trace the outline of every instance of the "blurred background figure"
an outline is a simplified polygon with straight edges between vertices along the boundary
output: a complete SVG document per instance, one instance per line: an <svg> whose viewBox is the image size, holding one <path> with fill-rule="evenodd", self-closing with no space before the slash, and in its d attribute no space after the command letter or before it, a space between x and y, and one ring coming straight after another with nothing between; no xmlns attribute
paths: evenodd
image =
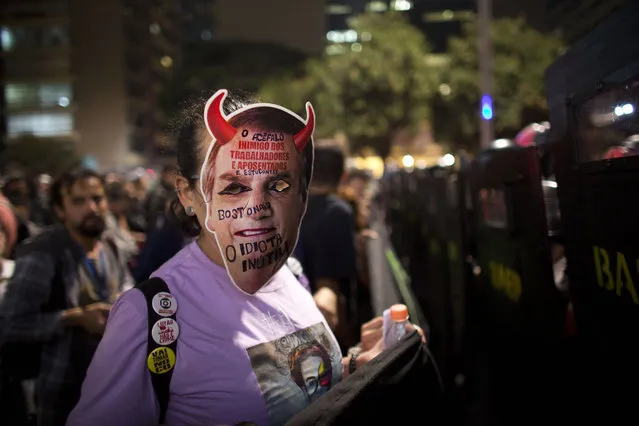
<svg viewBox="0 0 639 426"><path fill-rule="evenodd" d="M344 177L345 157L343 150L339 146L329 143L317 143L315 149L314 169L310 187L306 214L302 221L299 238L294 255L300 261L307 276L316 302L333 328L340 343L346 349L353 344L353 325L357 317L357 258L355 246L356 222L353 207L339 195L340 183Z"/></svg>
<svg viewBox="0 0 639 426"><path fill-rule="evenodd" d="M80 168L65 173L54 182L51 189L51 203L57 214L59 224L28 240L17 251L15 271L7 283L5 295L0 304L0 341L2 345L1 355L3 368L18 382L35 380L35 400L38 406L38 425L64 425L68 414L77 402L84 376L105 327L108 313L119 294L134 284L128 267L116 242L109 239L107 228L109 209L102 176L94 171ZM112 199L118 199L119 190L112 190ZM31 395L26 395L26 400L31 400Z"/></svg>
<svg viewBox="0 0 639 426"><path fill-rule="evenodd" d="M149 278L151 274L182 249L187 244L193 239L184 234L178 222L169 213L173 199L167 199L164 212L158 219L154 228L148 231L145 237L145 243L133 269L133 275L136 282L140 283Z"/></svg>
<svg viewBox="0 0 639 426"><path fill-rule="evenodd" d="M3 193L12 205L18 221L18 229L17 244L21 243L31 237L35 236L39 233L41 228L32 218L32 213L34 210L34 204L32 200L27 179L21 173L8 178L5 182L3 189Z"/></svg>
<svg viewBox="0 0 639 426"><path fill-rule="evenodd" d="M373 179L370 173L365 170L352 169L348 172L339 191L339 196L351 206L353 212L357 271L357 311L360 318L370 318L373 314L370 287L368 245L369 239L377 237L376 232L370 229L370 211L372 199L371 183Z"/></svg>
<svg viewBox="0 0 639 426"><path fill-rule="evenodd" d="M32 218L35 223L42 227L53 225L56 221L54 212L51 211L50 206L50 199L49 194L52 178L49 174L38 174L35 179L35 190L33 196Z"/></svg>
<svg viewBox="0 0 639 426"><path fill-rule="evenodd" d="M106 217L106 226L105 237L113 241L119 252L127 264L132 262L139 251L140 245L144 243L144 234L132 231L129 222L129 214L131 203L131 198L125 187L124 183L117 181L113 181L107 184L105 190L110 212Z"/></svg>
<svg viewBox="0 0 639 426"><path fill-rule="evenodd" d="M132 231L137 232L145 233L147 229L147 222L144 203L148 193L148 175L147 171L141 168L137 168L123 176L126 190L129 194L129 205L127 215L127 219Z"/></svg>
<svg viewBox="0 0 639 426"><path fill-rule="evenodd" d="M177 172L177 168L172 164L163 166L158 180L148 194L144 202L144 208L146 215L147 232L151 232L157 229L161 226L161 222L165 216L167 203L175 196L175 180Z"/></svg>
<svg viewBox="0 0 639 426"><path fill-rule="evenodd" d="M15 268L15 261L10 258L13 253L13 249L17 239L18 228L18 224L13 208L7 198L0 194L0 302L3 300L7 285L13 275ZM0 352L0 412L2 412L3 421L9 424L14 424L18 426L26 426L28 420L28 416L25 396L20 382L8 372L5 363L2 362L2 355Z"/></svg>
<svg viewBox="0 0 639 426"><path fill-rule="evenodd" d="M13 208L7 198L0 194L0 301L4 293L6 283L13 274L14 266L14 261L10 259L17 240L18 228L18 223Z"/></svg>

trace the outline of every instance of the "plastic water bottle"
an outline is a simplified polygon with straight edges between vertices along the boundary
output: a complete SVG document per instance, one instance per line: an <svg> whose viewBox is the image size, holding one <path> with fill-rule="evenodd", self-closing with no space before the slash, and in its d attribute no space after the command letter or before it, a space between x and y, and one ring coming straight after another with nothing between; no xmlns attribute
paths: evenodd
<svg viewBox="0 0 639 426"><path fill-rule="evenodd" d="M392 306L383 313L383 339L385 348L388 348L404 338L406 334L406 325L409 319L408 310L405 304L397 304Z"/></svg>

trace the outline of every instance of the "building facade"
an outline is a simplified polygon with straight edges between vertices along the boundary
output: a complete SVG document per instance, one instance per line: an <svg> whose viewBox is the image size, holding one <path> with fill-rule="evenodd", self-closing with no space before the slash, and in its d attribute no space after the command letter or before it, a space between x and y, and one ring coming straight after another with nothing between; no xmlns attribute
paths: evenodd
<svg viewBox="0 0 639 426"><path fill-rule="evenodd" d="M371 13L393 11L405 14L409 22L423 31L432 47L433 54L440 55L446 51L448 37L460 34L462 23L472 19L474 7L474 2L470 0L432 0L428 1L422 0L328 0L326 6L326 21L327 25L326 40L326 54L339 54L350 45L357 42L361 36L349 28L349 19L365 12Z"/></svg>
<svg viewBox="0 0 639 426"><path fill-rule="evenodd" d="M127 0L120 2L105 0L5 0L0 7L0 23L2 42L1 68L3 141L7 144L18 143L25 137L38 138L54 143L73 144L81 155L93 158L101 169L117 168L142 162L152 156L157 146L163 119L156 106L157 96L170 73L179 51L179 29L174 18L179 15L179 2L171 0Z"/></svg>
<svg viewBox="0 0 639 426"><path fill-rule="evenodd" d="M634 0L547 0L546 5L546 14L551 27L560 31L567 43L573 43L582 37L618 9Z"/></svg>
<svg viewBox="0 0 639 426"><path fill-rule="evenodd" d="M214 4L215 24L213 39L217 41L249 42L268 43L281 46L308 55L317 55L322 53L324 46L325 23L324 18L325 0L215 0Z"/></svg>

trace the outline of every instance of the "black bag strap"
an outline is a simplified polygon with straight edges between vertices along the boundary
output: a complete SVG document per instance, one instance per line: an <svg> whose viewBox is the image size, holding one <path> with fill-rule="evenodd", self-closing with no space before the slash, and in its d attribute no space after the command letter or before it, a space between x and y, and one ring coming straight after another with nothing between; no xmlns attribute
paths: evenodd
<svg viewBox="0 0 639 426"><path fill-rule="evenodd" d="M152 278L135 286L144 294L147 304L148 315L147 358L147 367L150 371L153 387L160 407L159 424L164 424L170 396L170 385L176 359L177 349L177 339L179 332L176 322L177 303L171 294L166 283L161 278ZM157 333L162 329L164 334L161 336Z"/></svg>

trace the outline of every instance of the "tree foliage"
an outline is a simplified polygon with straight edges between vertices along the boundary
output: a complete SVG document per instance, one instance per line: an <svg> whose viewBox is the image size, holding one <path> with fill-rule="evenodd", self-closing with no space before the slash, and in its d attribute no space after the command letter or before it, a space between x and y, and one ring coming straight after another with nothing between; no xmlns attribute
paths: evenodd
<svg viewBox="0 0 639 426"><path fill-rule="evenodd" d="M545 69L558 57L562 50L562 41L556 36L541 33L528 26L522 18L507 18L493 21L491 36L493 44L493 99L495 135L509 138L531 121L545 119L547 112L544 78ZM449 42L450 61L442 76L442 82L450 86L451 92L449 96L440 98L438 102L445 110L435 123L437 139L447 140L458 146L463 145L475 149L478 143L480 103L481 94L479 84L478 49L477 45L478 27L476 21L465 24L462 36L453 38Z"/></svg>
<svg viewBox="0 0 639 426"><path fill-rule="evenodd" d="M391 139L399 130L415 129L419 123L430 117L430 101L437 87L437 77L433 70L427 66L426 57L430 50L424 35L416 28L410 25L400 14L393 13L381 14L364 14L352 20L351 27L359 36L358 43L342 45L343 53L307 60L302 76L286 75L270 81L260 90L264 99L284 105L303 114L303 101L307 99L312 101L318 117L317 137L331 138L339 131L349 138L351 149L357 151L365 147L371 147L384 157L389 153Z"/></svg>

